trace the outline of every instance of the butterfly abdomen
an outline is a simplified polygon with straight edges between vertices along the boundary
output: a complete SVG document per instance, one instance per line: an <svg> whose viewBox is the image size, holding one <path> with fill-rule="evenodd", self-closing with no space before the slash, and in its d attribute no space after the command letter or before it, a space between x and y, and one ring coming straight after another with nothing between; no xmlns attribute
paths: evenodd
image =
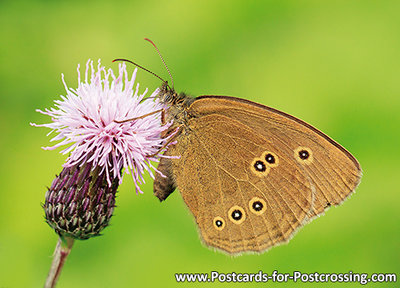
<svg viewBox="0 0 400 288"><path fill-rule="evenodd" d="M171 164L169 159L167 158L162 158L157 168L158 171L164 175L162 176L156 173L156 178L154 182L153 189L154 194L160 201L164 201L171 193L173 193L176 188L176 184L170 169L171 169Z"/></svg>

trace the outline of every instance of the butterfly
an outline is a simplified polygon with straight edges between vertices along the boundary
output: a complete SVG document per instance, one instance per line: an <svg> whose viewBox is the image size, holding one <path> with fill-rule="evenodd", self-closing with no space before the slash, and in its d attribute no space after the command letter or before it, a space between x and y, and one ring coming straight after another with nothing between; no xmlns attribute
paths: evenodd
<svg viewBox="0 0 400 288"><path fill-rule="evenodd" d="M231 254L246 252L262 252L276 245L288 242L299 229L314 218L322 214L330 207L339 205L354 192L360 181L362 173L360 164L347 150L328 136L300 119L275 109L253 102L235 97L207 95L193 98L183 93L178 94L159 76L134 62L124 59L117 59L113 61L127 61L152 74L163 81L157 97L167 107L162 112L162 120L172 124L163 136L168 138L170 143L159 163L153 186L154 194L160 201L164 201L177 187L185 203L193 215L198 226L203 242L207 245ZM155 47L168 72L169 71L158 49L152 41L146 38Z"/></svg>
<svg viewBox="0 0 400 288"><path fill-rule="evenodd" d="M348 151L328 136L300 119L272 108L243 99L225 96L203 96L192 98L182 93L178 94L164 82L158 96L167 107L165 113L166 121L173 123L167 134L176 133L171 137L176 143L168 147L165 155L175 157L161 158L157 169L165 176L156 175L154 183L154 195L163 201L177 188L194 217L199 228L201 237L206 245L234 254L245 252L262 252L273 246L289 241L298 229L330 207L341 204L355 189L360 182L361 170L359 163Z"/></svg>

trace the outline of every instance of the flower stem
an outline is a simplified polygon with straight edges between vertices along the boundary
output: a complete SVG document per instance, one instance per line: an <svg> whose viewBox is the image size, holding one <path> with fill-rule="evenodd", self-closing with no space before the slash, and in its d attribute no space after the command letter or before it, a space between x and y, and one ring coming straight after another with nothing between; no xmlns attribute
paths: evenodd
<svg viewBox="0 0 400 288"><path fill-rule="evenodd" d="M50 270L45 283L44 288L51 288L55 287L58 279L61 273L64 263L70 252L74 242L74 239L66 236L60 236L53 255L53 260L51 265Z"/></svg>

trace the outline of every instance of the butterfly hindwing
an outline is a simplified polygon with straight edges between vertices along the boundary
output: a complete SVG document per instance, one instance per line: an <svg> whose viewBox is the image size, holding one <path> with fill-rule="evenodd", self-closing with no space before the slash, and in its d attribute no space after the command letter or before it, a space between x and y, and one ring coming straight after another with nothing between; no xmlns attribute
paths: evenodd
<svg viewBox="0 0 400 288"><path fill-rule="evenodd" d="M296 229L302 225L310 216L312 205L312 188L307 179L289 157L283 155L277 156L280 164L273 166L266 163L266 171L257 171L256 162L268 151L276 151L273 144L266 138L258 135L239 122L220 115L210 115L198 118L191 119L188 126L193 132L186 134L182 133L177 139L177 144L169 150L169 155L182 155L179 159L172 159L172 169L176 182L185 202L193 214L200 229L201 234L206 244L226 251L230 253L237 253L245 251L262 251L281 242L287 241ZM263 207L258 212L252 205L256 202Z"/></svg>

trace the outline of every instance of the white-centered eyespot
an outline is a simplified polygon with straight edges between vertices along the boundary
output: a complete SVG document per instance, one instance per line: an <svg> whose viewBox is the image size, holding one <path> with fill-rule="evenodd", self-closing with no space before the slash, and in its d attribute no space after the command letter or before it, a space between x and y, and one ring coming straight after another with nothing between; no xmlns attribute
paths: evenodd
<svg viewBox="0 0 400 288"><path fill-rule="evenodd" d="M313 162L313 154L310 148L300 146L294 150L294 156L297 161L302 164L309 165Z"/></svg>
<svg viewBox="0 0 400 288"><path fill-rule="evenodd" d="M262 215L266 210L266 202L262 199L258 197L253 197L249 202L249 210L253 213L257 215Z"/></svg>
<svg viewBox="0 0 400 288"><path fill-rule="evenodd" d="M267 151L263 153L261 158L264 159L268 166L273 168L274 167L278 166L279 162L279 159L276 154L272 152Z"/></svg>
<svg viewBox="0 0 400 288"><path fill-rule="evenodd" d="M213 224L214 228L218 230L218 231L222 231L225 227L225 222L223 218L218 216L213 219Z"/></svg>
<svg viewBox="0 0 400 288"><path fill-rule="evenodd" d="M235 205L229 209L228 214L229 219L235 224L240 224L246 219L246 215L244 210L242 207Z"/></svg>
<svg viewBox="0 0 400 288"><path fill-rule="evenodd" d="M254 174L259 177L263 177L269 174L270 168L265 161L261 158L256 158L251 162L250 169L253 173Z"/></svg>

